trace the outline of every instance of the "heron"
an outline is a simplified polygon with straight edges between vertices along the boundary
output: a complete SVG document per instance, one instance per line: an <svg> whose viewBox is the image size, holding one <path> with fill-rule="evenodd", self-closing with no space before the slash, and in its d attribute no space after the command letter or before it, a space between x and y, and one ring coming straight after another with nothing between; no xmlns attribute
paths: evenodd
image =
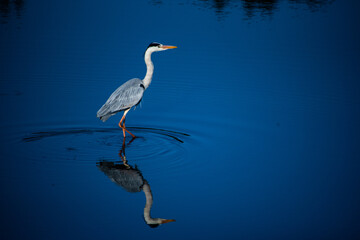
<svg viewBox="0 0 360 240"><path fill-rule="evenodd" d="M153 197L149 183L144 178L141 172L136 165L134 167L128 164L125 153L125 142L124 140L122 148L119 153L122 162L121 164L116 162L110 161L101 161L97 163L98 169L102 171L109 179L128 192L133 193L139 192L143 191L145 195L146 201L143 214L144 219L146 223L149 227L154 228L159 226L165 223L174 222L176 220L172 219L155 218L151 217L151 210L153 203ZM132 143L130 141L128 144ZM134 140L134 138L131 139Z"/></svg>
<svg viewBox="0 0 360 240"><path fill-rule="evenodd" d="M147 69L146 75L143 80L136 78L131 79L124 83L113 92L103 106L99 109L97 113L97 117L104 122L114 115L119 112L124 112L122 117L118 125L123 131L123 135L125 139L126 132L130 134L134 139L135 135L125 128L125 119L127 114L131 108L138 105L141 101L144 93L151 83L154 70L154 66L151 57L152 53L165 50L177 48L176 46L165 45L155 42L150 43L145 52L144 57L145 62Z"/></svg>

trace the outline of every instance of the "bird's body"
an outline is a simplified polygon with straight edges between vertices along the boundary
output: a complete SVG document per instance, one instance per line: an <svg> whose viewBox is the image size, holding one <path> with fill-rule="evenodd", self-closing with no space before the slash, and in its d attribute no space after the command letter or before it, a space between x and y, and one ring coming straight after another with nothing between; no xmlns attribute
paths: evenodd
<svg viewBox="0 0 360 240"><path fill-rule="evenodd" d="M105 122L109 118L119 112L124 111L123 117L121 119L119 123L119 127L123 128L123 134L125 138L125 131L129 133L132 137L136 137L125 128L125 119L126 115L131 108L139 104L142 99L143 95L145 91L151 83L153 74L154 68L153 64L151 60L151 55L153 52L176 48L175 46L168 46L157 43L151 43L148 47L145 53L144 59L147 67L147 72L145 77L143 80L136 78L131 79L126 82L113 92L109 98L103 106L98 110L97 115L98 118Z"/></svg>
<svg viewBox="0 0 360 240"><path fill-rule="evenodd" d="M114 115L118 112L128 109L139 104L143 96L145 89L142 80L135 78L126 82L114 91L104 105L101 107L97 113L97 117L98 117L104 122L109 118Z"/></svg>

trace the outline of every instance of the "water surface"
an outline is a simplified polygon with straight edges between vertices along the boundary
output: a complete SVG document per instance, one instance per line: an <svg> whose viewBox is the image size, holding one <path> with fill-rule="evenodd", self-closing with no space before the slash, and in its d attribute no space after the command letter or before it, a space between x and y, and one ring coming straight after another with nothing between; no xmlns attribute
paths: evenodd
<svg viewBox="0 0 360 240"><path fill-rule="evenodd" d="M360 234L359 184L360 90L358 1L139 1L135 3L117 2L102 4L96 1L49 1L0 1L0 42L1 168L1 239L160 239L356 239ZM148 44L154 41L179 47L175 49L153 54L155 74L140 106L128 113L127 126L138 138L124 138L117 125L121 115L112 116L105 124L96 118L96 112L116 88L129 78L145 76L144 52ZM177 220L152 229L144 222L145 193L149 185L153 199L150 216ZM127 176L138 176L135 192L126 188Z"/></svg>

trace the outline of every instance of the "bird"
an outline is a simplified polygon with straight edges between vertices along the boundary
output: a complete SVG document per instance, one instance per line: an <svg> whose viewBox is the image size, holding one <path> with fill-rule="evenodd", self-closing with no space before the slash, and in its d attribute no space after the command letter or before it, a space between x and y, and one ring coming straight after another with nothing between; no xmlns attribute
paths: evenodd
<svg viewBox="0 0 360 240"><path fill-rule="evenodd" d="M154 66L151 57L152 53L165 50L177 48L177 46L165 45L155 42L151 42L148 46L145 52L144 57L145 62L147 70L146 74L143 80L136 78L131 79L124 83L113 92L103 106L99 109L97 113L97 117L104 122L117 113L124 111L123 115L118 125L123 131L123 135L125 139L127 131L134 139L135 135L125 128L125 119L127 114L131 108L138 105L141 101L144 93L151 83L154 70Z"/></svg>
<svg viewBox="0 0 360 240"><path fill-rule="evenodd" d="M144 219L147 225L152 228L158 227L162 224L176 221L174 219L152 218L150 213L153 203L153 197L150 186L147 180L145 180L141 172L136 165L134 167L128 164L125 154L125 143L123 143L123 146L119 153L122 163L119 163L111 161L101 161L97 163L97 168L101 171L113 182L128 192L133 193L139 192L143 191L145 195L146 201L143 214ZM127 143L130 144L131 142Z"/></svg>

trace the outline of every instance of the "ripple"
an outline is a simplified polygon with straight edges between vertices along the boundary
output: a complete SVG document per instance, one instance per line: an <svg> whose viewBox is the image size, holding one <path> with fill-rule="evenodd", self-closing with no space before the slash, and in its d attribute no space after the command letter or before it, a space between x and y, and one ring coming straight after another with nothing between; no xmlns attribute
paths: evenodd
<svg viewBox="0 0 360 240"><path fill-rule="evenodd" d="M61 129L45 131L41 131L32 133L28 136L25 136L22 140L26 142L28 142L40 140L44 138L50 137L54 137L58 136L67 135L86 134L101 133L115 132L118 134L120 129L118 128L108 128L106 129L102 128L98 128L96 129ZM162 129L145 127L128 127L128 129L138 131L140 130L166 136L182 143L184 143L185 142L178 137L179 136L190 136L189 134L180 132Z"/></svg>
<svg viewBox="0 0 360 240"><path fill-rule="evenodd" d="M29 134L23 134L20 142L17 143L17 148L24 151L13 151L15 156L21 154L17 159L24 159L21 161L28 161L38 164L53 164L72 165L76 164L93 165L100 161L121 161L119 153L125 145L126 157L129 164L133 166L138 165L141 170L146 172L147 176L156 175L160 175L164 172L175 174L190 165L187 156L187 147L191 136L184 132L158 128L148 127L128 127L129 130L139 137L133 139L130 137L126 137L125 142L120 128L102 128L80 127L75 128L59 127L51 128L32 132Z"/></svg>

